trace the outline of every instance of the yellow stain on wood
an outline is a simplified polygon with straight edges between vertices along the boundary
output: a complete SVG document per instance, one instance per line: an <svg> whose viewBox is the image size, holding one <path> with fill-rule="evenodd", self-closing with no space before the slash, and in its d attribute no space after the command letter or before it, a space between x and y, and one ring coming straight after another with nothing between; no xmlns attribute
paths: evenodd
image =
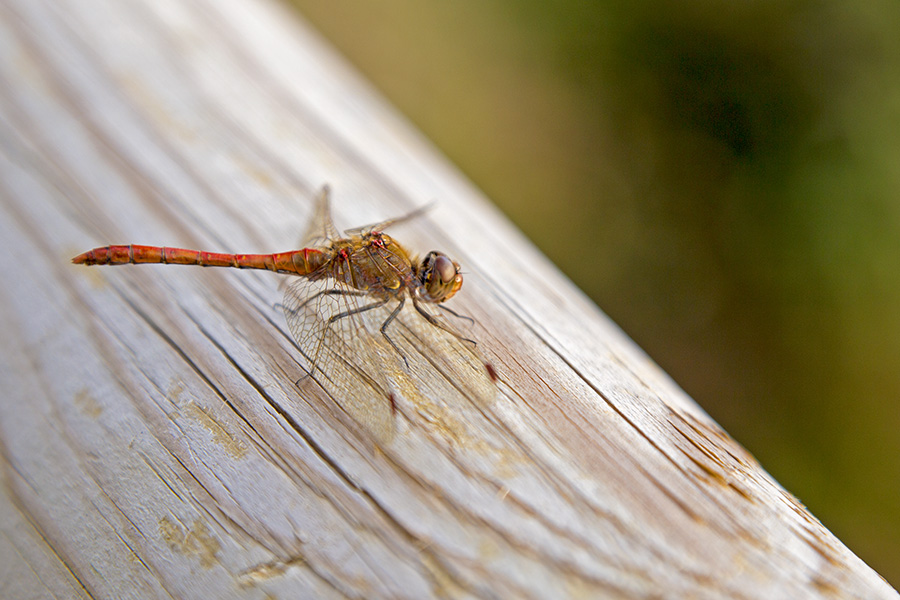
<svg viewBox="0 0 900 600"><path fill-rule="evenodd" d="M232 458L239 459L243 457L247 452L247 446L245 442L232 436L230 432L224 428L222 424L214 418L200 406L192 402L185 405L179 409L180 415L194 421L202 426L212 434L214 442L225 450Z"/></svg>
<svg viewBox="0 0 900 600"><path fill-rule="evenodd" d="M102 413L103 409L99 402L90 393L86 388L81 388L76 394L73 401L75 406L78 408L88 416L95 419Z"/></svg>
<svg viewBox="0 0 900 600"><path fill-rule="evenodd" d="M282 576L290 567L301 566L305 564L305 559L299 555L288 560L283 561L278 560L257 565L238 574L237 579L240 586L245 587L250 587L264 582L270 579Z"/></svg>
<svg viewBox="0 0 900 600"><path fill-rule="evenodd" d="M216 555L221 546L218 540L212 535L204 521L198 518L187 528L181 523L166 515L161 518L158 523L159 532L170 548L181 554L188 556L196 556L200 561L201 566L206 569L212 567L216 561Z"/></svg>

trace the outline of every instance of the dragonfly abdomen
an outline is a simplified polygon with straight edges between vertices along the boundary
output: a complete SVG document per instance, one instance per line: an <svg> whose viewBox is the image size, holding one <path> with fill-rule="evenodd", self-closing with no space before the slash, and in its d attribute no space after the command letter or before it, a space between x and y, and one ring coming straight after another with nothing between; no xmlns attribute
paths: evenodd
<svg viewBox="0 0 900 600"><path fill-rule="evenodd" d="M72 259L72 263L90 265L110 265L155 263L259 269L302 275L308 275L321 267L324 261L321 250L307 249L270 254L238 254L218 253L167 247L134 245L111 245L90 250Z"/></svg>

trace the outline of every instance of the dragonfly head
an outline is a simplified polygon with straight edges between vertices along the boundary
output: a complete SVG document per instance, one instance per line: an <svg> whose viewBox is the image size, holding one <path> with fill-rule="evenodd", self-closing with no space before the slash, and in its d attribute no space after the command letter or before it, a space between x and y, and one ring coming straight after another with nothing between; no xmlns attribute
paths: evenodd
<svg viewBox="0 0 900 600"><path fill-rule="evenodd" d="M422 300L435 303L443 302L453 296L461 287L463 281L459 264L441 252L431 251L424 258L418 268L417 273Z"/></svg>

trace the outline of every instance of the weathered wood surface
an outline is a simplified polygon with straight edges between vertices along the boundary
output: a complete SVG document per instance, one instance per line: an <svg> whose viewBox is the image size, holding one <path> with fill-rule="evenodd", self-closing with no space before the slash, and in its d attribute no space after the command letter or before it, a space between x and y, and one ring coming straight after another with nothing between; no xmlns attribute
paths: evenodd
<svg viewBox="0 0 900 600"><path fill-rule="evenodd" d="M664 375L303 25L282 7L262 0L5 0L0 6L0 192L2 379L2 501L0 505L0 595L4 598L385 598L474 597L896 598L898 594L836 539ZM309 385L298 388L298 357L278 308L280 276L262 272L160 266L84 268L68 263L74 254L105 243L151 243L218 251L267 252L292 249L310 215L314 191L325 182L333 186L337 224L349 226L380 220L436 198L438 207L403 230L403 239L417 249L441 248L463 263L467 282L451 306L479 320L473 334L500 376L496 399L482 405L428 391L416 403L399 396L393 441L382 443L341 410L340 401Z"/></svg>

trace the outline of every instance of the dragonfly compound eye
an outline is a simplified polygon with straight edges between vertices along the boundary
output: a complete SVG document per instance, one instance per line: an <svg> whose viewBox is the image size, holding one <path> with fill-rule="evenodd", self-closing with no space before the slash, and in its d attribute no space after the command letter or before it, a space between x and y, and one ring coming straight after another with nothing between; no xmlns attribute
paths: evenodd
<svg viewBox="0 0 900 600"><path fill-rule="evenodd" d="M420 281L424 289L425 300L432 302L442 302L450 298L460 289L463 279L459 265L444 254L433 250L423 259L420 269Z"/></svg>

